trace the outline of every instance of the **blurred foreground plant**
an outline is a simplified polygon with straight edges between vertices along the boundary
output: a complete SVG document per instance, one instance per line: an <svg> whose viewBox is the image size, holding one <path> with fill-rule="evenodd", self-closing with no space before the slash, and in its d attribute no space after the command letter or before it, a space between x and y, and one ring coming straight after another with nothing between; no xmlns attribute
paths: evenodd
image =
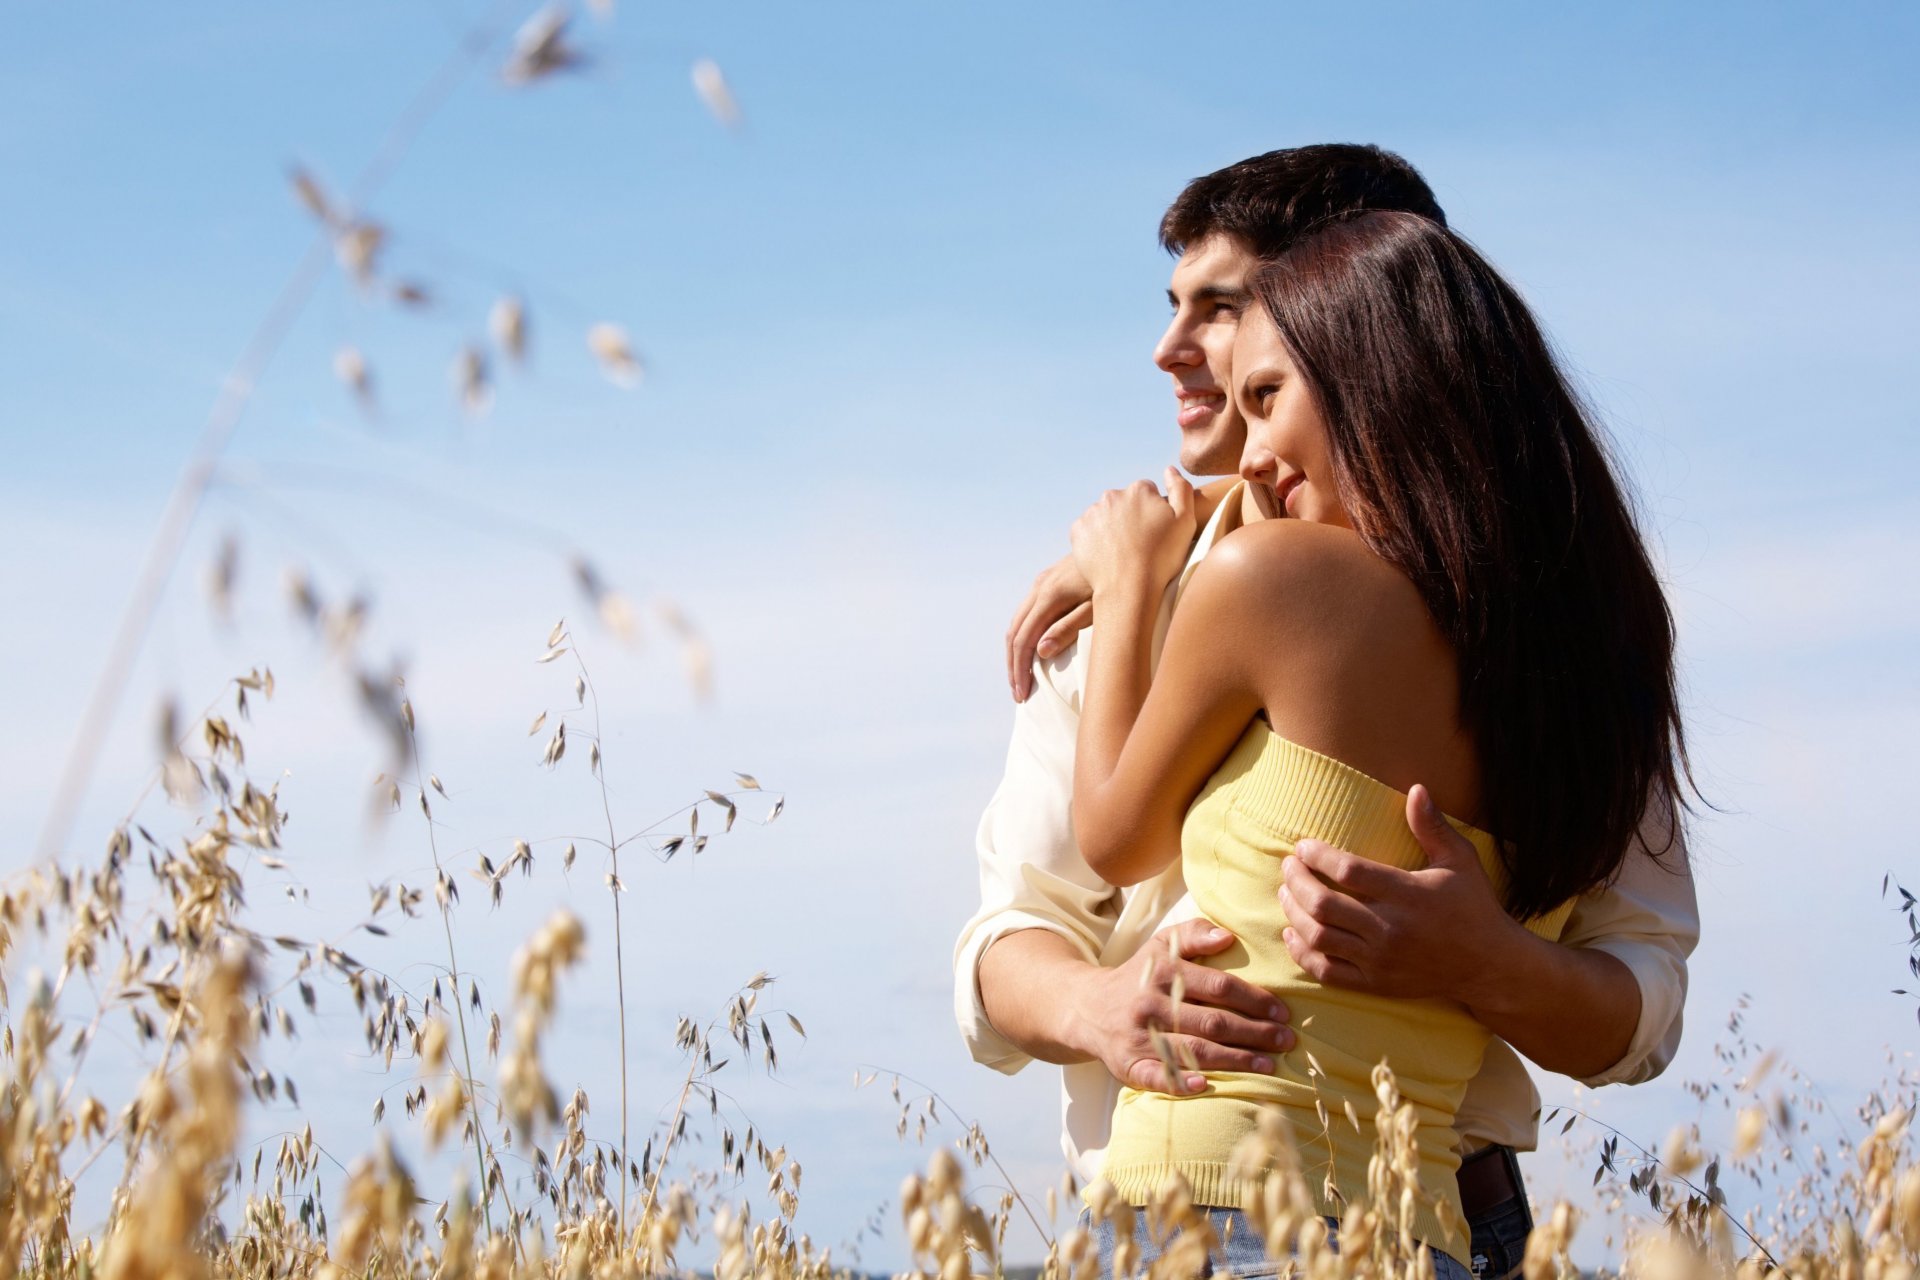
<svg viewBox="0 0 1920 1280"><path fill-rule="evenodd" d="M433 306L435 288L389 269L399 236L368 205L467 70L488 60L519 4L497 3L413 98L361 174L340 193L295 168L293 192L314 221L314 240L227 379L170 501L52 800L38 864L0 889L0 997L6 1065L0 1097L0 1280L23 1274L54 1280L348 1280L647 1276L684 1270L697 1243L721 1280L827 1276L838 1268L797 1226L803 1171L798 1157L723 1111L715 1048L777 1067L774 1033L758 1001L771 979L756 974L706 1023L682 1017L674 1039L687 1064L666 1125L630 1153L621 851L643 848L662 860L698 853L760 794L770 822L783 802L749 775L694 799L664 822L622 835L607 792L598 696L571 632L556 626L540 662L573 656L575 706L554 721L541 763L558 767L579 740L599 789L604 835L565 837L564 870L583 844L605 852L620 1024L620 1123L617 1141L593 1136L586 1090L561 1094L540 1059L566 972L580 960L589 930L571 913L554 917L516 955L506 1021L460 961L458 860L440 850L430 796L448 793L422 760L415 709L400 680L357 655L367 607L358 596L332 605L302 572L288 582L296 610L335 655L390 756L378 795L397 810L409 785L426 826L444 959L413 989L351 955L346 939L362 932L383 938L425 911L424 885L375 884L365 916L335 937L307 938L256 927L247 895L260 873L285 871L280 788L251 780L242 732L254 698L272 699L276 680L264 667L235 678L198 717L165 710L153 783L195 815L186 832L157 836L141 821L142 791L94 864L75 866L67 837L121 689L206 492L236 477L221 465L254 388L314 291L336 266L368 305ZM1652 1280L1912 1280L1920 1247L1920 1178L1909 1149L1911 1102L1875 1098L1863 1109L1866 1137L1813 1157L1787 1195L1818 1211L1732 1219L1716 1174L1690 1133L1631 1169L1628 1186L1664 1218L1625 1247L1622 1270ZM1345 1210L1336 1251L1304 1182L1293 1136L1272 1116L1235 1159L1264 1180L1251 1218L1273 1256L1315 1279L1429 1280L1432 1262L1410 1237L1414 1126L1390 1073L1380 1071L1370 1198ZM331 1157L310 1122L245 1155L248 1107L300 1101L295 1079L266 1066L265 1041L292 1038L338 986L350 996L371 1060L405 1075L403 1104L429 1151L459 1134L462 1173L444 1187L408 1167L376 1101L372 1152L353 1157L331 1222L321 1172ZM917 1280L1003 1273L1011 1209L1032 1205L1009 1184L991 1212L967 1194L963 1161L944 1146L902 1188L898 1206ZM530 302L515 292L498 296L453 361L454 394L476 416L495 399L494 363L522 364L528 345ZM549 5L520 21L497 78L520 89L591 64L566 5ZM1158 1277L1203 1272L1211 1236L1205 1217L1176 1180L1145 1211ZM1546 1213L1526 1252L1526 1280L1569 1274L1576 1215L1565 1204ZM567 544L563 561L598 618L618 637L633 633L639 611ZM635 386L644 365L624 327L594 319L581 343L610 381ZM1754 1100L1740 1111L1731 1164L1758 1161L1790 1127L1782 1110ZM512 873L534 874L537 842L515 841L511 850L471 851L472 872L498 902ZM100 1098L91 1051L104 1030L129 1033L139 1070ZM1097 1269L1089 1232L1079 1224L1049 1238L1045 1273L1079 1280ZM1117 1271L1138 1271L1132 1210L1101 1185L1089 1190L1090 1218L1117 1228ZM351 343L335 351L334 373L367 414L381 404L374 362ZM660 604L655 617L678 641L691 683L704 689L710 664L703 641L676 607ZM700 58L692 85L718 121L737 128L740 104L716 64ZM703 1102L721 1137L710 1169L685 1160L687 1129ZM121 1163L99 1219L76 1190L91 1168L117 1151ZM216 609L227 610L239 551L223 542L212 575ZM752 1165L767 1177L764 1213L733 1197ZM979 1125L955 1144L977 1169L992 1160ZM18 973L24 936L55 974ZM918 1139L940 1118L930 1092L911 1124Z"/></svg>

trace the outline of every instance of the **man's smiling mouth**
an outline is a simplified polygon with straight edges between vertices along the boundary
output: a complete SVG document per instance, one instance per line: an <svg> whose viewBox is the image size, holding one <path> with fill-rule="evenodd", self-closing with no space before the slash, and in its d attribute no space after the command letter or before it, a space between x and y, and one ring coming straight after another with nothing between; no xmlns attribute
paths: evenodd
<svg viewBox="0 0 1920 1280"><path fill-rule="evenodd" d="M1176 421L1182 428L1195 425L1206 417L1217 412L1225 406L1226 398L1222 392L1178 391L1176 395L1179 405Z"/></svg>

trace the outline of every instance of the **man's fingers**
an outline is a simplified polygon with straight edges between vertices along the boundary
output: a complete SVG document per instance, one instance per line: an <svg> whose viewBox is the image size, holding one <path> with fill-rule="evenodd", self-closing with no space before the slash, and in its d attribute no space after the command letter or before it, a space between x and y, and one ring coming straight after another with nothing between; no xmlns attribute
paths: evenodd
<svg viewBox="0 0 1920 1280"><path fill-rule="evenodd" d="M1296 859L1288 859L1283 871L1284 882L1281 892L1281 901L1289 922L1299 926L1310 919L1322 926L1336 928L1363 937L1377 937L1382 930L1382 923L1378 915L1362 901L1324 883Z"/></svg>
<svg viewBox="0 0 1920 1280"><path fill-rule="evenodd" d="M1409 792L1406 808L1408 825L1433 866L1478 865L1478 851L1466 838L1446 821L1425 786L1416 784Z"/></svg>
<svg viewBox="0 0 1920 1280"><path fill-rule="evenodd" d="M1091 625L1093 614L1092 605L1090 601L1077 606L1048 628L1039 641L1037 652L1042 658L1051 658L1074 642L1079 633Z"/></svg>
<svg viewBox="0 0 1920 1280"><path fill-rule="evenodd" d="M1046 624L1046 610L1043 603L1036 596L1033 607L1028 610L1010 639L1010 661L1016 700L1024 702L1031 693L1033 684L1032 669L1036 647Z"/></svg>
<svg viewBox="0 0 1920 1280"><path fill-rule="evenodd" d="M1221 954L1236 942L1235 935L1205 919L1194 919L1160 931L1147 945L1164 958L1170 934L1180 962L1173 969L1154 968L1154 983L1161 991L1170 991L1173 976L1178 973L1186 1001L1236 1010L1252 1018L1283 1022L1291 1018L1287 1007L1266 989L1237 976L1208 966L1192 963L1197 958Z"/></svg>
<svg viewBox="0 0 1920 1280"><path fill-rule="evenodd" d="M1270 1053L1291 1048L1294 1040L1293 1029L1274 1022L1249 1018L1222 1008L1188 1005L1175 1011L1165 1024L1175 1032L1212 1045L1254 1053Z"/></svg>
<svg viewBox="0 0 1920 1280"><path fill-rule="evenodd" d="M1260 1048L1283 1047L1292 1037L1285 1027L1291 1016L1287 1006L1264 988L1234 974L1196 962L1194 958L1219 954L1234 943L1234 935L1201 918L1163 929L1142 949L1148 968L1130 1017L1139 1028L1177 1026L1181 1030ZM1176 983L1180 990L1180 1007L1176 1008L1171 999Z"/></svg>
<svg viewBox="0 0 1920 1280"><path fill-rule="evenodd" d="M1159 954L1164 955L1169 951L1169 935L1172 939L1172 950L1181 957L1190 959L1194 957L1219 954L1235 942L1234 934L1205 919L1193 919L1162 929L1155 934L1150 944Z"/></svg>
<svg viewBox="0 0 1920 1280"><path fill-rule="evenodd" d="M1291 1017L1285 1005L1265 989L1233 974L1184 960L1178 968L1185 1002L1232 1010L1249 1018L1274 1023L1285 1023Z"/></svg>
<svg viewBox="0 0 1920 1280"><path fill-rule="evenodd" d="M1032 668L1040 639L1062 603L1049 585L1048 574L1042 573L1030 590L1007 635L1007 654L1009 681L1017 702L1024 702L1031 694L1034 682Z"/></svg>
<svg viewBox="0 0 1920 1280"><path fill-rule="evenodd" d="M1403 888L1412 874L1384 864L1373 862L1318 840L1302 839L1295 844L1295 857L1319 877L1350 895L1365 899L1377 898Z"/></svg>
<svg viewBox="0 0 1920 1280"><path fill-rule="evenodd" d="M1156 1056L1134 1059L1120 1077L1122 1083L1137 1090L1170 1094L1178 1096L1200 1092L1206 1087L1204 1077L1194 1070L1187 1069L1176 1060L1176 1074L1170 1075L1164 1064Z"/></svg>
<svg viewBox="0 0 1920 1280"><path fill-rule="evenodd" d="M1036 655L1050 658L1091 621L1091 590L1071 553L1037 575L1008 628L1005 639L1008 680L1016 701L1025 701L1035 686L1033 667ZM1044 638L1053 642L1045 652L1039 648Z"/></svg>
<svg viewBox="0 0 1920 1280"><path fill-rule="evenodd" d="M1324 924L1307 915L1299 914L1289 917L1289 931L1298 937L1311 950L1335 959L1354 961L1366 959L1371 952L1362 937L1348 930Z"/></svg>
<svg viewBox="0 0 1920 1280"><path fill-rule="evenodd" d="M1177 1044L1184 1044L1194 1063L1204 1072L1229 1071L1271 1074L1275 1069L1277 1057L1274 1051L1241 1048L1188 1037L1175 1036L1169 1038Z"/></svg>
<svg viewBox="0 0 1920 1280"><path fill-rule="evenodd" d="M1130 1023L1143 1035L1155 1028L1223 1045L1262 1052L1283 1051L1291 1046L1295 1035L1290 1027L1263 1014L1247 1015L1227 1008L1184 1001L1176 1006L1165 993L1141 992L1129 1012Z"/></svg>
<svg viewBox="0 0 1920 1280"><path fill-rule="evenodd" d="M1031 589L1016 612L1005 636L1005 656L1007 677L1016 702L1025 701L1022 692L1021 669L1016 661L1017 641L1021 628L1033 605L1034 593Z"/></svg>
<svg viewBox="0 0 1920 1280"><path fill-rule="evenodd" d="M1309 977L1330 986L1359 987L1362 983L1362 971L1348 960L1328 955L1308 945L1297 928L1283 929L1283 940L1295 962Z"/></svg>
<svg viewBox="0 0 1920 1280"><path fill-rule="evenodd" d="M1124 1083L1141 1090L1182 1095L1200 1092L1207 1087L1201 1072L1233 1072L1272 1074L1278 1062L1274 1054L1228 1047L1173 1033L1162 1040L1174 1062L1174 1073L1170 1075L1164 1062L1150 1050L1148 1055L1133 1059L1122 1078Z"/></svg>

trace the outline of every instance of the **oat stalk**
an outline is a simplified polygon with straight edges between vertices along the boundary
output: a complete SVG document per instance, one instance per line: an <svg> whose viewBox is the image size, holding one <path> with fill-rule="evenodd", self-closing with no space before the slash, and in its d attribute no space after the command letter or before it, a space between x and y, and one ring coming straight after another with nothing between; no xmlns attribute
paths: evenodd
<svg viewBox="0 0 1920 1280"><path fill-rule="evenodd" d="M965 1126L969 1137L976 1139L969 1149L977 1150L976 1163L982 1159L992 1164L1004 1181L1008 1190L1020 1205L1038 1234L1051 1247L1054 1241L1041 1222L1031 1204L1015 1182L1010 1173L992 1152L979 1125L963 1116L936 1090L914 1077L870 1064L861 1064L873 1072L888 1075L897 1081L905 1081L919 1089L939 1106L945 1108L954 1121Z"/></svg>
<svg viewBox="0 0 1920 1280"><path fill-rule="evenodd" d="M453 1004L463 1057L465 1075L462 1083L468 1100L481 1206L488 1233L493 1234L491 1211L492 1190L485 1163L486 1142L471 1055L470 1039L464 1012L465 1002L460 993L460 973L451 921L451 896L443 888L449 881L438 849L435 825L426 796L426 783L420 758L415 720L409 700L403 704L408 746L416 776L416 784L436 874L436 898L446 943L449 977L453 990ZM515 1215L503 1179L501 1193L510 1217Z"/></svg>
<svg viewBox="0 0 1920 1280"><path fill-rule="evenodd" d="M1703 1203L1708 1204L1745 1237L1752 1246L1776 1271L1780 1265L1773 1255L1732 1212L1721 1197L1714 1196L1671 1168L1655 1153L1615 1127L1589 1113L1573 1107L1561 1105L1554 1108L1554 1112L1576 1117L1603 1130L1637 1151L1646 1164L1687 1188L1689 1192ZM1612 1172L1610 1157L1605 1163L1608 1171Z"/></svg>
<svg viewBox="0 0 1920 1280"><path fill-rule="evenodd" d="M575 640L570 646L592 712L595 761L592 771L598 786L607 832L611 874L610 890L613 912L619 1051L620 1146L619 1151L621 1192L617 1226L624 1241L628 1206L629 1150L629 1106L627 1004L624 992L624 962L621 899L623 890L618 859L620 843L616 835L605 777L604 746L597 691L578 644Z"/></svg>
<svg viewBox="0 0 1920 1280"><path fill-rule="evenodd" d="M64 850L104 739L152 620L220 460L239 425L256 386L328 272L334 249L333 228L321 227L224 380L208 418L171 495L113 639L107 660L89 696L35 848L38 862L58 857ZM514 0L496 0L485 21L470 30L395 120L374 155L349 188L349 205L359 208L385 184L422 130L501 33L504 15L516 6Z"/></svg>

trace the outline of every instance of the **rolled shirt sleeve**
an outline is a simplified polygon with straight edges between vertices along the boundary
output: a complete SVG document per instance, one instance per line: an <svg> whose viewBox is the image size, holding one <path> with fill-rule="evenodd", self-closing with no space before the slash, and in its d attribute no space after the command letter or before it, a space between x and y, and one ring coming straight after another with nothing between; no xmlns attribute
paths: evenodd
<svg viewBox="0 0 1920 1280"><path fill-rule="evenodd" d="M1680 1043L1688 976L1688 959L1699 939L1699 912L1684 834L1674 823L1670 805L1662 802L1648 810L1639 839L1614 882L1579 898L1560 941L1566 945L1591 948L1612 955L1630 969L1642 993L1637 1027L1625 1055L1605 1072L1580 1080L1591 1088L1613 1083L1636 1084L1655 1078L1668 1067Z"/></svg>
<svg viewBox="0 0 1920 1280"><path fill-rule="evenodd" d="M1615 881L1579 897L1559 942L1603 951L1624 963L1640 988L1641 1004L1636 1029L1623 1056L1605 1071L1580 1081L1587 1086L1642 1083L1659 1075L1670 1064L1681 1039L1689 957L1699 938L1698 909L1683 834L1673 828L1670 809L1663 804L1648 808L1639 835ZM1532 1151L1538 1138L1539 1094L1519 1054L1498 1038L1489 1045L1479 1074L1470 1082L1455 1121L1465 1152L1493 1142ZM1658 861L1649 850L1663 851Z"/></svg>
<svg viewBox="0 0 1920 1280"><path fill-rule="evenodd" d="M995 1030L988 1021L977 981L981 956L996 939L1016 931L1041 928L1067 939L1092 963L1099 963L1123 904L1120 891L1100 879L1079 855L1071 820L1073 776L1084 646L1075 644L1051 661L1036 664L1034 691L1016 710L1004 775L975 833L982 905L959 934L954 953L954 1002L956 1021L975 1061L1011 1075L1032 1059Z"/></svg>
<svg viewBox="0 0 1920 1280"><path fill-rule="evenodd" d="M1181 890L1177 860L1164 879L1128 895L1098 879L1080 856L1071 825L1072 784L1089 632L1055 659L1035 665L1035 692L1016 708L1005 773L975 833L982 905L959 934L954 951L955 1017L974 1060L1012 1075L1032 1060L988 1023L978 984L979 960L994 940L1022 929L1045 929L1068 940L1092 963L1116 964L1165 921ZM1617 880L1578 899L1560 942L1605 951L1626 965L1641 990L1641 1011L1628 1050L1617 1063L1583 1084L1639 1083L1656 1077L1670 1064L1680 1042L1689 957L1699 938L1699 916L1683 838L1665 807L1651 809ZM1463 1103L1456 1123L1467 1149L1491 1141L1531 1150L1537 1137L1538 1096L1526 1067L1508 1045L1495 1040ZM1066 1151L1086 1168L1095 1168L1112 1104L1113 1082L1096 1063L1066 1068ZM1237 495L1224 503L1197 542L1188 574L1226 529L1237 525ZM1164 600L1154 648L1156 653L1183 575ZM1647 850L1665 850L1657 862Z"/></svg>
<svg viewBox="0 0 1920 1280"><path fill-rule="evenodd" d="M1032 1057L997 1032L988 1021L978 982L980 959L995 940L1022 929L1044 929L1066 939L1091 963L1110 966L1125 960L1161 923L1180 915L1179 904L1188 904L1177 859L1159 878L1126 891L1102 882L1081 858L1071 824L1072 777L1087 652L1093 638L1090 630L1060 656L1037 666L1034 694L1016 709L1005 774L977 829L976 850L981 886L981 907L960 932L954 951L954 1001L956 1020L973 1059L1008 1075L1020 1071ZM1083 1185L1097 1178L1119 1087L1100 1062L1073 1063L1062 1067L1062 1154Z"/></svg>
<svg viewBox="0 0 1920 1280"><path fill-rule="evenodd" d="M1012 1075L1032 1059L990 1026L979 990L978 969L983 952L998 938L1024 929L1045 929L1067 939L1094 965L1119 962L1111 947L1124 910L1134 904L1129 926L1117 939L1124 948L1157 925L1136 918L1151 910L1162 916L1183 891L1177 862L1152 883L1126 893L1100 879L1080 856L1071 821L1075 756L1089 651L1098 629L1091 626L1059 655L1034 664L1035 688L1026 701L1017 705L1005 773L977 828L976 850L981 886L981 907L961 931L954 950L955 1017L974 1060ZM1211 547L1240 521L1243 486L1237 485L1225 495L1196 540L1183 572L1168 586L1159 606L1149 663L1156 665L1178 594Z"/></svg>

